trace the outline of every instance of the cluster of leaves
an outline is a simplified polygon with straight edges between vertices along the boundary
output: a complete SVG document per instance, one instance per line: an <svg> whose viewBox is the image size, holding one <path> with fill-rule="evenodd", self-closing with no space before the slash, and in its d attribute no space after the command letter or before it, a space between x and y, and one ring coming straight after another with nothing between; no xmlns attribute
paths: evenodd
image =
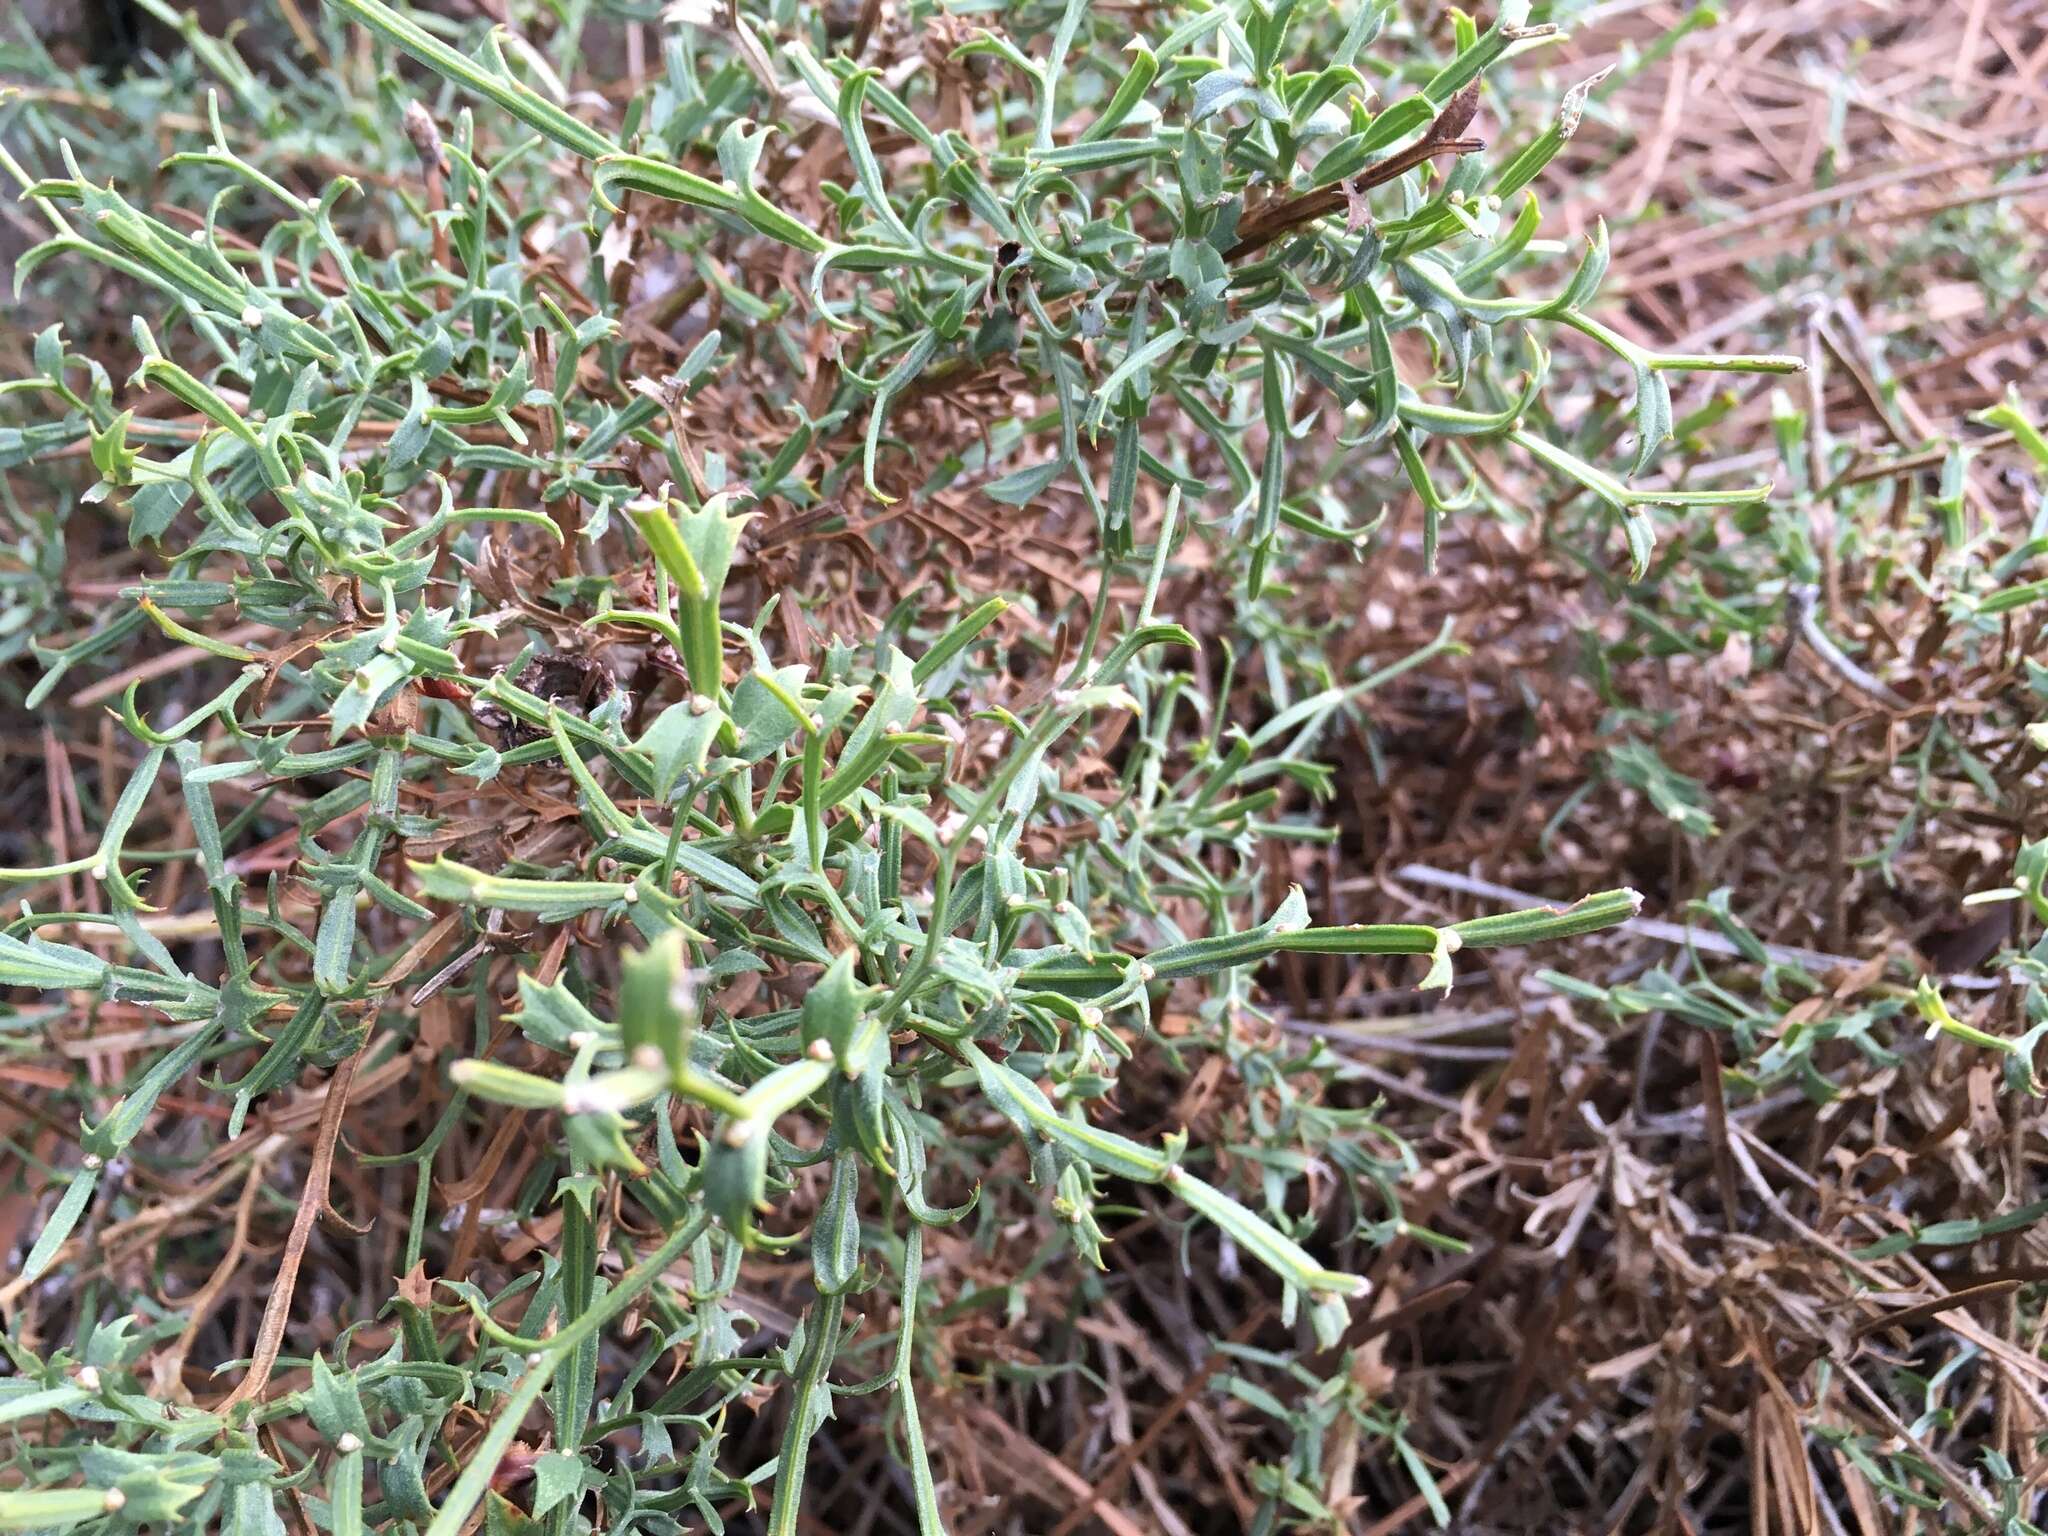
<svg viewBox="0 0 2048 1536"><path fill-rule="evenodd" d="M662 74L606 129L570 109L577 29L558 32L558 55L368 0L331 0L322 81L279 89L186 21L191 56L217 76L194 143L167 163L189 217L174 223L91 173L66 144L43 178L5 158L51 235L17 265L23 282L91 269L137 296L129 380L47 329L9 397L0 465L55 477L91 465L73 519L110 515L153 567L75 639L44 644L64 610L64 517L34 518L17 632L40 664L32 709L163 637L190 664L153 720L146 676L118 691L130 768L99 789L90 851L0 871L23 910L0 934L0 983L150 1012L167 1042L87 1121L6 1301L79 1267L170 1091L210 1068L231 1155L261 1178L265 1108L311 1073L325 1082L321 1130L273 1304L233 1392L205 1411L149 1389L141 1366L187 1322L161 1308L110 1322L84 1305L60 1348L15 1338L0 1419L19 1430L0 1526L276 1530L281 1500L306 1498L331 1531L541 1527L670 1530L769 1493L770 1530L796 1530L811 1442L842 1397L891 1388L922 1530L943 1524L916 1394L925 1233L976 1215L974 1191L1015 1144L1074 1250L1099 1263L1112 1191L1151 1184L1263 1266L1324 1348L1343 1343L1368 1245L1415 1229L1359 1114L1297 1104L1249 1160L1176 1134L1148 1144L1109 1129L1123 1062L1159 1045L1157 1011L1193 995L1215 1042L1258 1005L1257 969L1280 955L1414 956L1424 985L1448 984L1461 951L1574 937L1634 915L1631 891L1449 925L1315 923L1300 890L1262 907L1262 846L1326 840L1321 736L1419 655L1370 672L1271 666L1264 719L1233 722L1197 636L1156 612L1169 574L1198 549L1255 639L1318 549L1373 547L1352 506L1412 490L1431 564L1446 515L1505 506L1485 463L1501 452L1590 498L1641 576L1654 555L1653 508L1760 502L1767 486L1719 489L1660 474L1676 373L1799 366L1795 360L1650 353L1595 318L1607 234L1572 256L1544 240L1533 183L1577 127L1589 85L1496 155L1469 132L1510 62L1557 36L1512 2L1484 28L1453 12L1447 54L1377 0L1335 18L1286 1L1155 8L1134 40L1121 11L1022 5L986 29L911 5L944 62L922 98L914 71L867 69L822 6L665 24ZM288 1350L293 1284L358 1077L440 1060L420 1010L443 987L470 998L476 1033L436 1127L413 1151L405 1272L430 1263L432 1158L457 1124L514 1114L553 1129L525 1213L553 1204L560 1242L506 1287L405 1281L384 1352ZM1093 601L875 588L862 632L812 645L811 596L747 576L761 518L854 529L860 510L967 489L995 517L1084 510L1101 576ZM361 170L309 188L225 125L327 83L360 103ZM669 252L722 313L659 379L638 375L618 252ZM1631 389L1586 438L1635 441L1615 471L1573 452L1546 397L1555 332L1593 342ZM747 1349L741 1261L808 1238L812 1299L780 1348ZM891 430L905 408L998 373L1015 397L938 456ZM427 67L440 111L350 74L349 28ZM769 1384L787 1399L779 1455L735 1466L726 1416ZM891 1364L864 1382L833 1379L857 1346L850 1297L896 1298ZM703 434L731 380L770 399L780 435ZM549 1442L523 1511L492 1480L541 1409ZM167 941L151 897L189 869L213 922ZM1356 1394L1320 1399L1305 1437L1347 1415L1400 1445L1399 1427ZM1288 1097L1328 1067L1313 1054L1240 1063ZM1322 1518L1306 1481L1273 1467L1267 1519ZM1348 1176L1344 1217L1301 1199L1311 1156ZM638 1353L603 1348L629 1308L642 1323Z"/></svg>

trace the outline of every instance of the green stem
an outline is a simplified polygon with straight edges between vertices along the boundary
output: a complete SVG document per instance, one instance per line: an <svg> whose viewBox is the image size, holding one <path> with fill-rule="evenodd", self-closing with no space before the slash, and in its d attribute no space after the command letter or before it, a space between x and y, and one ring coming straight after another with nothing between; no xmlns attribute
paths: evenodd
<svg viewBox="0 0 2048 1536"><path fill-rule="evenodd" d="M799 1373L793 1383L797 1396L789 1417L778 1462L768 1536L796 1536L809 1445L817 1426L812 1422L811 1402L823 1383L836 1353L844 1309L843 1295L819 1296L810 1313L811 1334Z"/></svg>
<svg viewBox="0 0 2048 1536"><path fill-rule="evenodd" d="M708 1213L675 1230L650 1256L625 1273L615 1287L528 1358L528 1368L504 1404L483 1441L472 1454L424 1536L458 1536L486 1491L499 1465L560 1364L571 1356L578 1344L596 1334L654 1282L709 1224Z"/></svg>

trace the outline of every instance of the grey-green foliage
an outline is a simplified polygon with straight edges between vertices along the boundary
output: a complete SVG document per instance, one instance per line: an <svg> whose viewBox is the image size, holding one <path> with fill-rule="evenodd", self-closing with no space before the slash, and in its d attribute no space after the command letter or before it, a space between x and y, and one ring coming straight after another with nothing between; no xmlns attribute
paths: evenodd
<svg viewBox="0 0 2048 1536"><path fill-rule="evenodd" d="M941 1522L914 1392L923 1232L970 1217L979 1166L946 1133L968 1105L997 1111L1078 1250L1099 1257L1107 1182L1151 1184L1265 1266L1331 1344L1361 1284L1328 1256L1395 1231L1401 1158L1367 1151L1372 1118L1302 1096L1326 1058L1237 1057L1280 1106L1272 1170L1248 1198L1185 1136L1145 1145L1104 1125L1120 1067L1176 985L1214 1022L1257 1005L1251 969L1279 954L1413 955L1417 981L1447 983L1460 949L1570 937L1630 916L1632 893L1462 925L1316 926L1299 890L1270 911L1255 900L1261 842L1332 835L1299 809L1329 790L1315 744L1392 673L1268 683L1271 716L1244 730L1186 662L1194 637L1153 610L1183 538L1206 540L1249 617L1275 596L1305 539L1366 547L1349 504L1379 475L1418 494L1432 559L1443 516L1482 501L1473 455L1501 449L1588 492L1648 562L1652 508L1757 498L1656 480L1675 371L1796 364L1645 353L1595 317L1607 234L1549 273L1533 182L1584 109L1485 94L1498 70L1555 35L1516 3L1434 59L1386 0L1337 14L1246 0L1152 10L1138 39L1124 9L1015 7L952 51L989 83L972 133L931 127L932 102L844 57L816 7L665 30L662 73L615 130L558 99L541 54L365 0L334 0L321 27L337 61L346 17L426 64L455 119L434 163L442 206L345 175L305 192L229 121L283 122L277 87L195 32L192 54L219 76L201 134L167 166L197 223L172 223L63 146L39 178L8 157L51 237L19 264L30 284L96 262L136 294L129 381L46 330L10 396L9 467L92 466L83 503L118 519L154 570L67 646L37 646L36 706L160 637L210 659L172 724L132 685L118 706L135 751L88 854L0 874L38 904L0 933L0 982L145 1005L180 1031L88 1128L15 1286L64 1272L114 1159L134 1153L160 1097L203 1064L230 1099L229 1132L308 1069L375 1068L412 1048L409 948L442 912L461 911L487 954L511 917L613 934L615 951L519 989L529 1071L471 1053L414 1170L407 1267L423 1260L433 1152L462 1115L550 1116L561 1245L505 1296L462 1285L393 1300L400 1327L381 1358L329 1348L305 1389L173 1418L129 1370L178 1319L92 1326L51 1354L21 1350L0 1414L65 1416L82 1432L20 1449L0 1525L168 1522L267 1531L288 1478L253 1432L265 1420L309 1421L331 1528L458 1530L484 1500L494 1462L544 1401L557 1449L537 1468L533 1514L566 1532L596 1495L614 1528L662 1529L744 1494L766 1471L729 1464L721 1410L765 1379L791 1393L771 1528L794 1530L808 1445L832 1410L852 1295L896 1295L900 1332L889 1370L923 1529ZM1018 511L1077 494L1092 512L1104 578L1074 657L1027 708L1003 687L1005 649L1030 650L998 599L912 605L805 663L783 653L771 608L742 615L731 573L752 515L952 485ZM678 402L739 368L768 379L789 435L688 456L634 365L601 252L629 197L686 205L662 231L691 260L785 246L809 269L800 293L727 291L728 315L661 383ZM573 848L494 868L406 853L443 827L428 795L490 797L508 773L549 777L574 803ZM985 446L903 477L890 417L908 391L968 378L997 359L1025 375L1036 404L986 425ZM1602 348L1634 395L1628 463L1597 468L1547 428L1548 341L1566 330ZM816 1298L782 1350L742 1358L731 1291L745 1247L785 1250L806 1218ZM638 714L623 689L580 703L521 682L579 632L671 659L677 684ZM145 926L151 871L176 858L202 875L220 938L204 965ZM823 125L843 142L821 229L785 208L789 125ZM406 166L398 85L327 64L379 166ZM1313 1152L1370 1188L1333 1232L1288 1195ZM507 546L560 576L523 611L486 595L478 575ZM725 1013L717 989L751 971L804 978L804 1006ZM251 891L234 854L279 830L297 834L293 887ZM438 1505L425 1492L458 1404L493 1423ZM660 1320L622 1380L592 1342L629 1305ZM599 1252L599 1195L616 1182L664 1238L643 1255L616 1224ZM797 409L797 385L830 339L840 366L822 414ZM1061 769L1122 733L1108 788L1082 792ZM40 934L64 922L116 927L122 959ZM570 260L532 262L521 239L544 219L570 229ZM487 1044L494 1004L487 963L456 984ZM830 1164L823 1204L792 1219L786 1195L806 1165ZM97 881L103 913L50 910L58 877ZM146 811L176 801L191 846L157 846ZM602 1471L588 1448L630 1424L642 1451ZM1093 833L1048 858L1030 833L1081 825ZM672 1385L647 1379L669 1346L698 1362ZM445 1336L436 1312L474 1315L478 1351ZM1500 119L1497 153L1463 137L1480 109ZM1114 576L1143 586L1137 616L1110 611ZM706 1132L679 1144L668 1109L691 1104ZM1370 1418L1422 1478L1399 1424ZM666 470L653 495L627 458ZM525 1338L499 1318L522 1295Z"/></svg>
<svg viewBox="0 0 2048 1536"><path fill-rule="evenodd" d="M1425 557L1433 559L1440 519L1479 493L1438 487L1425 460L1433 438L1456 469L1473 443L1506 442L1585 490L1620 518L1638 575L1655 538L1646 508L1755 502L1767 491L1639 485L1674 429L1668 374L1694 370L1796 372L1797 359L1651 353L1592 314L1609 257L1603 224L1567 276L1538 297L1502 292L1501 280L1536 254L1541 207L1530 185L1579 127L1588 87L1569 90L1550 121L1499 156L1463 135L1475 116L1485 73L1560 36L1512 0L1483 33L1456 14L1457 55L1437 67L1376 56L1392 0L1362 0L1334 37L1295 5L1194 8L1153 37L1122 38L1082 0L1068 0L1041 55L990 28L955 55L1019 82L1025 99L1004 101L987 151L956 130L936 131L871 69L819 54L802 26L773 50L749 16L736 17L748 66L776 98L750 104L767 126L733 110L728 64L720 103L646 123L634 149L569 114L521 80L499 50L475 61L377 0L336 0L351 17L592 165L595 197L606 207L631 190L731 219L810 256L816 318L862 337L866 364L841 392L843 408L866 414L861 483L876 496L876 457L892 401L910 384L1014 353L1057 412L1054 450L989 482L991 496L1025 504L1071 475L1094 511L1107 556L1131 553L1133 497L1141 474L1199 493L1203 474L1148 453L1139 426L1156 401L1180 406L1230 476L1236 500L1216 510L1249 548L1251 591L1258 592L1282 524L1344 540L1355 531L1289 491L1330 473L1289 468L1290 445L1326 401L1359 425L1344 451L1390 445L1425 510ZM1590 464L1526 420L1548 368L1544 337L1564 328L1609 351L1633 381L1634 450L1622 475ZM837 121L853 184L824 188L837 230L810 230L758 186L776 111ZM909 136L929 160L904 192L887 183L869 140L883 129ZM1495 351L1503 327L1523 334L1528 369L1516 386L1472 363ZM1418 379L1399 368L1392 338L1410 328L1427 335L1434 373ZM716 177L675 163L689 142L672 123L705 138L716 117ZM1114 443L1104 483L1085 471L1081 443ZM1256 467L1241 444L1256 423L1267 437ZM757 490L784 491L781 454ZM1091 371L1070 350L1084 340L1100 356Z"/></svg>

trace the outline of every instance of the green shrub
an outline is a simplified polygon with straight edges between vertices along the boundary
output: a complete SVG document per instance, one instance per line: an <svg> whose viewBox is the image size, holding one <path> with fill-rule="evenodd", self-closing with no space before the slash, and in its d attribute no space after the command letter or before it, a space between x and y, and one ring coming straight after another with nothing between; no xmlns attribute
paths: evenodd
<svg viewBox="0 0 2048 1536"><path fill-rule="evenodd" d="M187 39L217 80L203 137L171 159L182 220L74 162L39 180L8 158L52 236L18 264L22 280L51 284L95 262L135 297L130 379L46 329L16 382L0 462L55 484L89 462L77 512L29 519L15 626L41 666L30 707L175 645L183 673L119 690L126 777L90 789L92 847L0 874L24 908L0 936L0 982L146 1012L161 1046L86 1123L7 1299L92 1270L92 1233L147 1199L118 1169L166 1156L163 1097L196 1081L228 1106L209 1154L261 1183L272 1109L307 1082L318 1123L264 1325L226 1400L202 1412L139 1367L199 1323L172 1305L75 1306L73 1337L49 1349L17 1336L0 1418L69 1426L16 1446L0 1526L276 1530L282 1502L309 1495L326 1528L459 1531L481 1506L497 1529L581 1530L595 1493L609 1529L667 1530L769 1491L769 1529L796 1530L810 1443L847 1395L890 1388L922 1530L942 1525L918 1410L924 1238L1027 1169L1068 1246L1099 1263L1120 1191L1151 1184L1261 1265L1328 1348L1356 1315L1358 1255L1400 1230L1399 1162L1369 1152L1370 1114L1319 1105L1326 1055L1238 1056L1285 1105L1257 1154L1112 1130L1126 1062L1237 1049L1263 966L1284 955L1405 956L1413 982L1447 985L1460 950L1547 942L1626 920L1632 892L1457 924L1317 924L1300 890L1267 900L1261 847L1329 841L1319 737L1417 656L1353 677L1267 664L1263 719L1228 719L1236 644L1279 648L1324 554L1381 548L1359 507L1412 488L1430 563L1446 516L1505 514L1480 460L1499 451L1590 496L1583 559L1649 564L1655 511L1762 498L1654 477L1674 426L1670 374L1796 362L1650 354L1594 318L1607 234L1568 254L1544 240L1532 184L1574 129L1595 82L1539 110L1488 85L1555 34L1512 3L1485 30L1451 12L1447 53L1376 0L1339 15L1284 2L1127 10L1019 5L988 19L910 6L929 70L863 68L832 7L780 4L727 30L674 20L653 83L602 128L570 97L582 32L559 27L551 56L366 0L331 0L323 81L278 84L193 29ZM292 1302L362 1078L445 1069L454 1091L417 1147L356 1157L399 1178L402 1271L381 1353L303 1331ZM514 1116L544 1143L518 1214L559 1216L559 1239L498 1289L433 1277L432 1164L453 1131ZM886 512L952 498L995 529L998 550L1078 513L1093 582L947 567ZM1569 332L1632 389L1630 449L1602 468L1566 444L1545 342ZM147 573L62 646L64 551L93 515L124 531ZM808 1247L811 1301L778 1348L744 1349L740 1257ZM361 168L306 191L302 162L226 123L285 129L329 86L347 105L326 126ZM813 558L771 583L762 538L795 526L872 552L853 578ZM727 1414L771 1385L787 1405L773 1471L725 1443ZM1159 610L1176 573L1203 567L1230 609L1197 634ZM490 1489L507 1452L544 1431L525 1512ZM364 77L349 22L431 70ZM1312 1154L1357 1184L1342 1211L1303 1197ZM457 998L474 1023L469 1047L448 1050L421 1021ZM1193 1002L1205 1034L1175 1044L1153 1026L1169 997ZM895 1308L886 1361L864 1337L847 1307ZM1300 1488L1276 1468L1266 1519L1301 1513ZM708 315L686 344L661 326Z"/></svg>

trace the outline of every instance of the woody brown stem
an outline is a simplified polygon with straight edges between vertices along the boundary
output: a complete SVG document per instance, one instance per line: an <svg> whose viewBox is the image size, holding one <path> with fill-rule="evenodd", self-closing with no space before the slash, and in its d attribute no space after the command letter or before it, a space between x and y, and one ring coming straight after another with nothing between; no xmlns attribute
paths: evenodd
<svg viewBox="0 0 2048 1536"><path fill-rule="evenodd" d="M1370 189L1395 179L1440 154L1462 155L1484 149L1484 140L1461 138L1473 120L1479 107L1479 89L1476 81L1457 91L1438 113L1418 142L1351 177L1265 208L1240 233L1240 239L1225 256L1233 262L1266 246L1289 230L1336 211Z"/></svg>
<svg viewBox="0 0 2048 1536"><path fill-rule="evenodd" d="M1235 262L1267 246L1291 230L1342 209L1347 202L1347 186L1354 194L1385 184L1437 155L1462 156L1484 148L1484 142L1473 138L1438 141L1425 140L1343 182L1316 189L1263 209L1241 232L1239 241L1228 250L1226 260Z"/></svg>

